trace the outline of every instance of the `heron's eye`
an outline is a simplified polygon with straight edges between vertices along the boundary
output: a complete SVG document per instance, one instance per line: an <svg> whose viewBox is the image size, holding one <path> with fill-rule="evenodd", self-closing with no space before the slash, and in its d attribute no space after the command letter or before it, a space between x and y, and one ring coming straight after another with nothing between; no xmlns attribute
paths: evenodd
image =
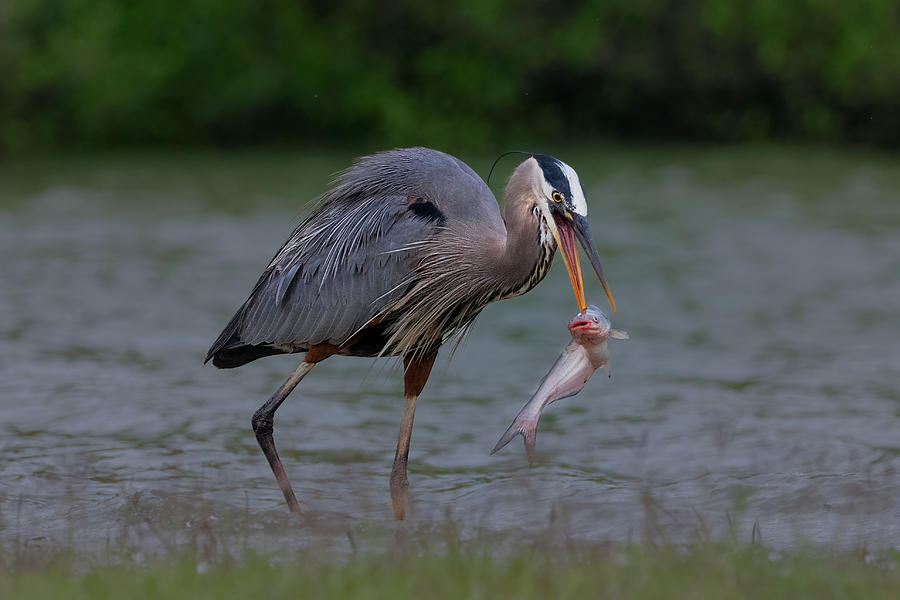
<svg viewBox="0 0 900 600"><path fill-rule="evenodd" d="M556 191L552 192L552 200L558 203L563 201L563 196L560 192Z"/></svg>

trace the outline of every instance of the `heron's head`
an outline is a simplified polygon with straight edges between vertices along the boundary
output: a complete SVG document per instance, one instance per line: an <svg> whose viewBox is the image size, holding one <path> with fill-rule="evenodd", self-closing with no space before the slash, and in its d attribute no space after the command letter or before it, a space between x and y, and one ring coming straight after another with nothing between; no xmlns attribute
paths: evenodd
<svg viewBox="0 0 900 600"><path fill-rule="evenodd" d="M530 187L533 191L534 201L541 217L547 225L563 255L580 311L584 311L586 307L581 269L575 239L580 243L595 270L613 311L616 311L615 302L603 272L599 257L593 243L587 219L587 201L577 173L571 166L551 156L537 154L522 163L524 176L531 178Z"/></svg>

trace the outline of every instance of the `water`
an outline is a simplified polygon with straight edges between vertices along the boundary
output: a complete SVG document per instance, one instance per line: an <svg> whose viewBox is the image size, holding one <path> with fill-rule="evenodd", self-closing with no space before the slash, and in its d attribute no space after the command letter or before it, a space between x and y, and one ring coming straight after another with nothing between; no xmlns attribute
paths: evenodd
<svg viewBox="0 0 900 600"><path fill-rule="evenodd" d="M318 366L277 413L275 438L307 516L302 522L290 515L249 428L250 415L294 368L298 357L271 357L229 372L200 366L206 350L313 197L350 156L265 155L146 157L13 162L0 167L0 451L0 539L5 545L72 546L89 554L115 545L137 555L207 535L230 546L270 551L303 546L343 551L375 531L425 543L449 524L461 538L492 536L514 545L544 537L588 542L645 540L677 543L703 537L757 537L778 548L806 542L828 546L885 548L899 536L900 444L900 165L891 158L805 150L705 150L665 148L558 152L579 170L589 195L591 226L621 312L611 319L632 338L612 345L612 379L596 376L581 394L549 407L540 423L537 466L528 469L519 439L493 457L487 454L568 340L565 324L576 308L561 259L535 291L486 308L469 339L451 361L444 351L420 400L412 442L408 522L393 523L387 484L402 407L401 375L394 362L335 357ZM588 278L588 300L604 306L596 280ZM484 172L488 158L470 161Z"/></svg>

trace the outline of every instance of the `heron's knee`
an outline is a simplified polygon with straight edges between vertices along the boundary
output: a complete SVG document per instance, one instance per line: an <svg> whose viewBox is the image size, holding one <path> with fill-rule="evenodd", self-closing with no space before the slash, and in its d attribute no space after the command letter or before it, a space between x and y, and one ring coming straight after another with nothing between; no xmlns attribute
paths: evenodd
<svg viewBox="0 0 900 600"><path fill-rule="evenodd" d="M251 419L251 425L253 430L257 437L261 436L270 435L273 433L273 418L271 414L259 408L253 415Z"/></svg>

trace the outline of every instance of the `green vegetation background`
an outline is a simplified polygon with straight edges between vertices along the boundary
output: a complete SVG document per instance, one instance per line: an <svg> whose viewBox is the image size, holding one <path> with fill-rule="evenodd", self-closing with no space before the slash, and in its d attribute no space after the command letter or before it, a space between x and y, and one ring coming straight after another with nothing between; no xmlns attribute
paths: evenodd
<svg viewBox="0 0 900 600"><path fill-rule="evenodd" d="M7 0L0 3L0 149L7 152L62 147L113 147L125 145L227 145L288 142L377 140L382 144L423 142L457 148L538 139L600 136L744 141L775 138L899 147L900 143L900 8L895 0L589 0L576 1L450 0L440 3L417 0L152 0Z"/></svg>

